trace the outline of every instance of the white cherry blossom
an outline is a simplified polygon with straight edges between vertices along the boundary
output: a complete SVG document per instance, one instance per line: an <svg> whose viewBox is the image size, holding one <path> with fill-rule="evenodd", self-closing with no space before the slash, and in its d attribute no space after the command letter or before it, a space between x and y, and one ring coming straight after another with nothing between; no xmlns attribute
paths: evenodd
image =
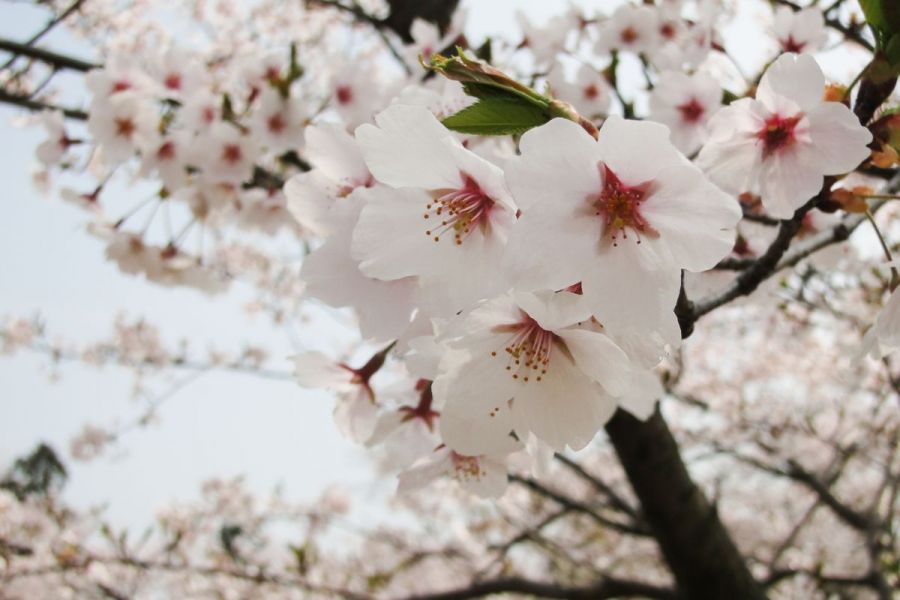
<svg viewBox="0 0 900 600"><path fill-rule="evenodd" d="M595 49L598 54L608 53L612 51L627 51L635 54L650 53L656 49L660 42L657 11L647 6L638 6L626 3L618 7L615 11L606 21L601 24Z"/></svg>
<svg viewBox="0 0 900 600"><path fill-rule="evenodd" d="M433 386L435 396L444 406L439 425L442 437L453 450L470 455L508 452L512 431L522 441L531 433L557 451L568 447L577 450L586 446L615 411L621 398L626 409L635 403L645 406L655 401L653 386L645 381L653 376L637 365L583 311L580 315L570 310L571 305L557 303L553 293L507 295L485 302L461 316L446 335L448 348L459 351L448 355ZM651 398L638 398L631 392L636 388L651 394Z"/></svg>
<svg viewBox="0 0 900 600"><path fill-rule="evenodd" d="M38 117L47 134L47 139L38 146L36 153L38 160L47 167L65 162L70 147L78 142L67 135L63 114L58 111L44 111Z"/></svg>
<svg viewBox="0 0 900 600"><path fill-rule="evenodd" d="M569 81L565 76L563 64L557 61L548 76L548 82L555 97L565 101L571 103L580 114L589 117L606 114L609 110L612 98L612 93L609 85L604 76L590 65L584 64L576 71L574 81Z"/></svg>
<svg viewBox="0 0 900 600"><path fill-rule="evenodd" d="M102 148L104 159L113 164L118 164L132 157L140 145L151 138L154 133L158 118L155 111L146 98L134 91L122 91L101 102L95 101L89 113L88 128L95 141Z"/></svg>
<svg viewBox="0 0 900 600"><path fill-rule="evenodd" d="M207 133L197 137L191 152L195 163L200 167L204 177L211 182L237 185L251 177L255 161L258 156L258 147L254 139L244 133L235 125L224 122L217 122L210 127Z"/></svg>
<svg viewBox="0 0 900 600"><path fill-rule="evenodd" d="M375 183L367 167L355 139L340 125L332 123L321 123L305 128L305 153L309 155L313 170L296 175L287 181L284 189L288 199L288 207L295 219L305 228L316 234L324 234L327 230L327 214L335 203L348 196L358 187L370 187Z"/></svg>
<svg viewBox="0 0 900 600"><path fill-rule="evenodd" d="M375 178L386 185L363 190L367 200L354 233L352 253L360 262L360 269L370 277L388 280L418 275L423 294L422 302L439 313L453 313L467 307L473 302L506 291L507 285L499 266L508 233L514 222L516 210L500 169L461 146L430 112L423 107L392 105L376 117L377 126L363 125L357 129L356 135L368 166Z"/></svg>
<svg viewBox="0 0 900 600"><path fill-rule="evenodd" d="M811 7L796 11L786 6L779 6L775 12L772 32L782 51L792 53L815 52L822 49L828 39L823 15L820 9Z"/></svg>
<svg viewBox="0 0 900 600"><path fill-rule="evenodd" d="M667 71L662 73L649 98L649 118L668 126L671 132L671 141L681 152L690 155L698 151L708 136L707 123L711 116L721 107L722 91L715 79L701 71L689 76L681 71Z"/></svg>
<svg viewBox="0 0 900 600"><path fill-rule="evenodd" d="M656 123L627 121L613 115L602 125L597 142L572 121L557 119L526 133L520 141L521 155L506 166L508 183L522 211L507 248L506 263L512 271L517 288L525 291L542 289L561 290L579 283L596 317L612 331L635 329L658 333L668 342L676 345L681 337L672 311L680 288L680 270L701 271L709 269L730 252L734 242L734 228L741 215L737 202L717 189L670 144L667 128Z"/></svg>
<svg viewBox="0 0 900 600"><path fill-rule="evenodd" d="M303 129L306 122L304 106L302 102L294 96L282 97L280 93L269 86L261 92L257 105L253 111L251 126L251 134L257 143L260 143L273 152L280 152L300 149L303 142Z"/></svg>
<svg viewBox="0 0 900 600"><path fill-rule="evenodd" d="M808 55L784 54L771 65L760 81L755 99L741 99L720 110L709 122L710 138L699 154L697 162L719 186L736 194L747 192L758 194L769 215L783 219L791 217L796 209L820 192L824 176L850 172L869 156L868 144L873 137L844 104L822 100L826 80L815 59Z"/></svg>
<svg viewBox="0 0 900 600"><path fill-rule="evenodd" d="M411 467L400 474L398 480L398 493L405 494L419 490L440 479L448 477L453 479L468 491L481 497L499 498L507 488L507 476L506 457L502 455L485 455L469 456L460 454L443 445L430 455L419 460Z"/></svg>

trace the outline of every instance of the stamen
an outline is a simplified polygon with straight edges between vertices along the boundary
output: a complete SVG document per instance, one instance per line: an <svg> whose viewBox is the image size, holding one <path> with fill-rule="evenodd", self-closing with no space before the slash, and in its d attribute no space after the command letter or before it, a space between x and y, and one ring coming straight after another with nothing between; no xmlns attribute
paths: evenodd
<svg viewBox="0 0 900 600"><path fill-rule="evenodd" d="M461 246L464 240L478 227L485 229L490 225L489 216L495 202L483 191L475 180L465 173L461 173L464 183L462 189L447 189L437 190L432 193L432 201L426 205L423 219L437 221L432 229L425 230L425 234L432 238L437 243L444 234L452 233L455 245Z"/></svg>
<svg viewBox="0 0 900 600"><path fill-rule="evenodd" d="M762 129L758 131L756 136L763 144L763 157L767 158L773 154L791 146L795 140L795 128L799 122L803 117L802 113L791 117L783 117L779 115L774 115L767 119Z"/></svg>
<svg viewBox="0 0 900 600"><path fill-rule="evenodd" d="M621 232L622 238L627 239L629 229L636 235L637 243L641 244L641 235L653 238L658 237L659 233L650 225L640 212L640 204L647 199L652 182L646 182L633 186L626 186L606 164L599 162L598 167L602 170L603 178L603 188L600 193L591 199L595 215L603 218L605 226L604 232L612 241L613 247L618 245L618 237Z"/></svg>
<svg viewBox="0 0 900 600"><path fill-rule="evenodd" d="M553 332L543 329L536 320L526 313L521 312L521 320L517 323L499 327L496 331L500 333L505 332L512 334L504 348L507 359L506 369L513 379L525 383L533 380L540 382L547 373L550 365L552 349L559 339ZM499 354L495 351L491 351L491 357L496 358Z"/></svg>

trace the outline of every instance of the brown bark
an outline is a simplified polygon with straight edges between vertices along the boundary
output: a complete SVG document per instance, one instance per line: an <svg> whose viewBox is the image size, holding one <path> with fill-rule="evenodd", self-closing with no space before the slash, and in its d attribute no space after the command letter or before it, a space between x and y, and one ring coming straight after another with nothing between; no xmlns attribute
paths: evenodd
<svg viewBox="0 0 900 600"><path fill-rule="evenodd" d="M678 450L677 443L659 411L643 422L620 409L605 427L632 486L641 503L643 513L675 578L680 596L694 600L752 600L760 600L766 597L761 587L750 572L745 561L718 516L716 510L691 478Z"/></svg>

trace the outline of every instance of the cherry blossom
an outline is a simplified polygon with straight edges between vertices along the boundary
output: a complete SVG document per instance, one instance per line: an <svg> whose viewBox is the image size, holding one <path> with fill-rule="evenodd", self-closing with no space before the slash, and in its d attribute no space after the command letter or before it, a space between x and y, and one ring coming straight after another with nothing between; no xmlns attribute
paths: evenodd
<svg viewBox="0 0 900 600"><path fill-rule="evenodd" d="M125 91L118 92L90 113L88 128L97 144L102 148L104 158L112 164L120 163L132 157L140 145L145 142L154 134L157 118L153 108L146 99L135 92Z"/></svg>
<svg viewBox="0 0 900 600"><path fill-rule="evenodd" d="M231 123L219 122L212 125L208 132L197 137L191 151L194 162L200 167L205 180L215 183L238 184L250 178L259 150L256 140L247 135Z"/></svg>
<svg viewBox="0 0 900 600"><path fill-rule="evenodd" d="M178 100L189 98L209 86L209 77L205 66L187 51L179 48L171 48L161 54L152 69L152 73L161 93L165 97Z"/></svg>
<svg viewBox="0 0 900 600"><path fill-rule="evenodd" d="M827 34L821 10L815 7L811 7L796 11L786 6L779 6L775 12L772 32L783 52L794 53L812 53L822 49L827 40Z"/></svg>
<svg viewBox="0 0 900 600"><path fill-rule="evenodd" d="M520 157L507 164L507 179L523 213L510 238L505 262L514 272L518 290L550 289L559 290L581 283L584 295L600 322L614 330L636 328L657 332L668 342L676 345L680 337L672 312L680 287L680 268L699 272L710 268L731 251L734 241L734 227L741 215L738 204L715 187L672 146L664 125L627 121L613 115L604 124L596 142L573 122L557 119L522 136ZM530 250L535 246L544 249L540 257Z"/></svg>
<svg viewBox="0 0 900 600"><path fill-rule="evenodd" d="M302 226L319 235L327 231L327 214L335 203L348 196L358 187L370 187L374 182L356 142L341 125L330 123L319 123L305 129L306 150L312 157L312 171L297 174L286 182L285 189L291 214Z"/></svg>
<svg viewBox="0 0 900 600"><path fill-rule="evenodd" d="M304 104L297 98L293 96L284 97L278 92L271 88L267 88L260 93L259 104L254 111L251 126L251 134L256 142L266 146L270 151L277 152L301 149L303 142L303 129L306 123L304 112Z"/></svg>
<svg viewBox="0 0 900 600"><path fill-rule="evenodd" d="M375 117L377 125L363 125L355 131L367 165L377 180L396 189L380 186L361 191L367 201L353 235L352 255L360 262L360 269L368 276L386 280L418 276L424 295L421 301L437 312L453 313L480 299L505 290L506 286L498 268L516 210L500 169L461 146L430 112L421 107L393 105Z"/></svg>
<svg viewBox="0 0 900 600"><path fill-rule="evenodd" d="M70 147L79 141L70 138L66 130L63 114L58 111L45 111L40 114L39 119L47 134L48 139L41 143L36 150L36 155L42 164L48 167L53 166L66 161Z"/></svg>
<svg viewBox="0 0 900 600"><path fill-rule="evenodd" d="M142 172L147 175L156 174L159 178L168 192L173 192L187 185L189 181L187 169L190 160L193 139L189 133L184 131L174 131L168 135L162 136L158 134L152 135L142 143Z"/></svg>
<svg viewBox="0 0 900 600"><path fill-rule="evenodd" d="M596 50L598 54L608 53L614 50L631 52L636 54L651 53L658 47L660 39L657 22L658 18L657 11L647 6L638 6L626 3L618 7L599 29Z"/></svg>
<svg viewBox="0 0 900 600"><path fill-rule="evenodd" d="M853 170L869 156L868 142L873 138L847 107L840 103L822 101L825 79L815 59L808 55L784 54L775 61L762 77L755 99L741 99L720 110L709 122L710 139L700 152L698 162L718 185L733 193L758 193L768 213L777 218L788 218L821 189L824 176L841 174Z"/></svg>
<svg viewBox="0 0 900 600"><path fill-rule="evenodd" d="M470 492L482 497L497 498L503 494L507 486L507 469L505 456L495 456L485 455L469 456L460 454L446 447L442 447L434 452L431 456L423 458L399 475L398 492L404 494L419 490L437 480L446 477L453 479Z"/></svg>
<svg viewBox="0 0 900 600"><path fill-rule="evenodd" d="M504 296L484 303L464 314L445 336L449 347L463 352L448 355L433 386L435 395L444 405L440 423L442 438L454 450L470 455L501 453L510 449L511 431L523 440L531 433L557 451L568 446L576 450L583 448L612 415L620 398L627 409L634 401L646 406L657 398L632 397L636 385L642 392L654 394L654 386L640 382L653 376L633 364L622 350L596 325L588 321L590 315L574 313L556 302L553 293L542 295L522 294Z"/></svg>
<svg viewBox="0 0 900 600"><path fill-rule="evenodd" d="M557 62L548 76L548 81L555 97L571 103L580 114L588 116L605 115L609 110L612 98L612 93L604 75L587 64L580 66L575 75L574 81L566 80L563 63Z"/></svg>
<svg viewBox="0 0 900 600"><path fill-rule="evenodd" d="M671 142L682 152L690 156L698 151L708 136L707 123L710 117L721 107L722 91L718 83L710 76L702 72L698 72L690 76L678 71L665 71L660 77L649 98L649 118L669 126L671 133Z"/></svg>
<svg viewBox="0 0 900 600"><path fill-rule="evenodd" d="M334 421L341 433L353 441L363 443L371 436L376 423L377 413L377 403L370 381L383 365L387 351L385 350L374 355L366 364L359 368L353 368L342 362L336 362L320 352L310 351L298 355L293 358L295 379L302 387L333 390L340 396L334 410Z"/></svg>

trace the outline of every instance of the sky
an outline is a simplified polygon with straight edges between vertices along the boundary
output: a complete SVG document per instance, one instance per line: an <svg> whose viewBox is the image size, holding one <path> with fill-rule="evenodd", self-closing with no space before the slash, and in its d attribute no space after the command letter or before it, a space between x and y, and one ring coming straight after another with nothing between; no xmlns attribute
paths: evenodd
<svg viewBox="0 0 900 600"><path fill-rule="evenodd" d="M199 377L164 404L159 424L131 431L117 450L86 464L69 460L70 476L65 498L78 507L105 505L111 523L139 527L149 523L158 508L174 500L196 498L202 480L245 474L252 490L262 493L281 485L289 499L313 500L328 484L341 484L363 503L388 494L394 483L374 476L366 453L340 437L331 420L332 401L327 393L303 390L290 381L271 381L243 375L214 372ZM103 259L103 244L83 231L89 219L80 209L39 193L30 179L37 163L33 151L43 138L40 128L21 128L13 124L20 111L0 105L0 167L3 177L3 224L0 230L0 317L41 315L51 331L67 339L88 341L107 337L117 313L142 317L194 342L201 349L208 342L237 351L245 341L258 342L281 353L271 367L290 371L286 357L293 352L283 333L262 319L248 320L237 297L211 299L195 291L163 289L121 274L116 267ZM129 371L109 367L99 370L72 363L51 369L46 356L23 352L11 357L0 356L0 470L43 440L67 455L69 441L87 423L128 422L140 409L132 398L132 375ZM514 39L518 33L513 11L519 7L538 22L566 6L561 2L501 0L468 1L470 39L478 40L488 33ZM19 3L3 3L0 36L18 40L43 26L47 14ZM46 46L72 52L87 50L60 33L47 37ZM725 32L727 43L751 43L754 31L745 24ZM826 66L833 76L845 77L854 67L846 60L831 60ZM330 331L301 331L303 339L329 340ZM606 10L618 2L596 1L583 4Z"/></svg>

